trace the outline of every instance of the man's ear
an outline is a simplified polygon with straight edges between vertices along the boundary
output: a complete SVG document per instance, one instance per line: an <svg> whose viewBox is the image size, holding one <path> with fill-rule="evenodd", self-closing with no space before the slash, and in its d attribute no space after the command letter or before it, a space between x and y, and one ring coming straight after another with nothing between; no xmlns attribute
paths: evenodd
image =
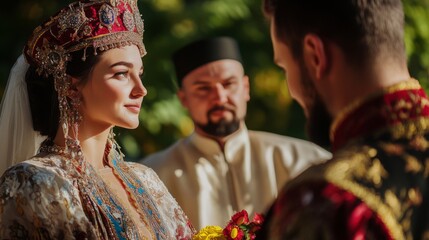
<svg viewBox="0 0 429 240"><path fill-rule="evenodd" d="M310 74L316 79L321 79L326 73L328 69L329 65L329 59L327 50L325 42L318 36L314 34L308 34L304 37L303 44L303 57L306 65Z"/></svg>
<svg viewBox="0 0 429 240"><path fill-rule="evenodd" d="M249 78L247 75L244 75L243 78L243 85L245 92L245 97L246 101L249 101L250 99L250 93Z"/></svg>
<svg viewBox="0 0 429 240"><path fill-rule="evenodd" d="M183 89L182 88L178 88L180 89L177 91L178 100L179 99L182 105L186 108L188 108L187 105L188 107L186 96L186 94L185 94Z"/></svg>

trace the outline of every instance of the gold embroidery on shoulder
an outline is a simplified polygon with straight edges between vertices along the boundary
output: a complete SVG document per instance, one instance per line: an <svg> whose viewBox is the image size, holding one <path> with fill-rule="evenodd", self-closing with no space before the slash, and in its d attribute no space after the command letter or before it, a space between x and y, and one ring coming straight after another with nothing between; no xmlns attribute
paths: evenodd
<svg viewBox="0 0 429 240"><path fill-rule="evenodd" d="M417 173L423 170L423 167L419 161L416 157L409 155L405 155L404 158L406 164L405 169L406 172L411 173Z"/></svg>
<svg viewBox="0 0 429 240"><path fill-rule="evenodd" d="M396 217L397 218L399 218L401 215L401 202L391 190L387 190L384 197L385 199L385 201L389 206L392 211Z"/></svg>
<svg viewBox="0 0 429 240"><path fill-rule="evenodd" d="M392 192L387 194L390 200L390 204L385 204L378 194L358 183L357 183L355 178L359 179L359 178L365 169L364 163L368 162L371 157L374 157L374 151L370 148L367 147L359 149L350 149L338 154L339 158L333 160L332 164L327 165L324 174L325 179L334 184L352 193L367 204L367 206L377 213L380 218L389 230L394 240L395 239L404 239L403 228L395 216L399 213L401 205L399 201ZM373 171L379 171L384 175L382 168L376 166ZM370 180L378 182L377 178ZM371 167L368 164L367 167Z"/></svg>
<svg viewBox="0 0 429 240"><path fill-rule="evenodd" d="M419 136L421 135L414 137L410 142L410 147L411 147L416 150L420 151L424 151L428 149L429 147L429 143L424 136Z"/></svg>
<svg viewBox="0 0 429 240"><path fill-rule="evenodd" d="M372 162L372 166L368 169L366 179L368 180L367 181L371 182L377 187L381 187L382 182L382 178L386 178L388 177L388 173L384 168L379 159L374 159Z"/></svg>
<svg viewBox="0 0 429 240"><path fill-rule="evenodd" d="M409 80L399 83L368 96L356 100L349 105L342 111L337 115L332 124L330 130L330 138L332 142L334 139L334 134L337 128L349 114L358 108L364 103L384 94L392 93L396 91L407 90L417 90L421 88L421 86L417 80L413 78L409 79ZM422 107L428 104L427 101L422 102Z"/></svg>
<svg viewBox="0 0 429 240"><path fill-rule="evenodd" d="M380 143L379 145L381 149L387 153L387 154L392 155L400 156L404 154L405 152L404 145L392 143Z"/></svg>
<svg viewBox="0 0 429 240"><path fill-rule="evenodd" d="M394 125L386 129L392 134L392 138L397 139L404 137L410 139L418 133L421 133L427 131L429 126L429 118L425 117L419 117L419 118L399 124Z"/></svg>
<svg viewBox="0 0 429 240"><path fill-rule="evenodd" d="M415 188L410 188L408 192L408 198L411 205L417 206L421 204L423 200L422 197L422 195L419 189Z"/></svg>

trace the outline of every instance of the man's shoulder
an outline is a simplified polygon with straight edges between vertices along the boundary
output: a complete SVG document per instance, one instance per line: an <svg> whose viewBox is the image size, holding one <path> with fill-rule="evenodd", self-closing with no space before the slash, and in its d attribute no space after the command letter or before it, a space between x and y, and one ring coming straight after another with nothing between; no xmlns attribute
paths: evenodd
<svg viewBox="0 0 429 240"><path fill-rule="evenodd" d="M356 146L354 147L346 148L342 150L335 153L330 159L323 163L316 165L310 167L301 174L296 178L290 182L289 186L299 185L303 183L315 181L340 182L350 177L350 174L354 172L357 169L361 169L362 165L366 163L371 157L371 148L366 147L362 146Z"/></svg>
<svg viewBox="0 0 429 240"><path fill-rule="evenodd" d="M278 134L264 131L261 131L249 130L249 138L252 140L280 145L281 144L300 144L312 146L317 146L317 145L309 141L293 137Z"/></svg>
<svg viewBox="0 0 429 240"><path fill-rule="evenodd" d="M187 138L180 139L165 149L151 154L140 160L140 163L152 168L157 168L158 166L162 166L166 164L171 164L169 163L174 162L175 159L182 157L187 150L191 146L189 141L190 137L185 137Z"/></svg>
<svg viewBox="0 0 429 240"><path fill-rule="evenodd" d="M270 146L271 147L276 147L276 148L295 153L306 156L313 153L317 156L319 156L325 159L331 158L332 155L327 151L321 147L316 144L309 141L293 137L286 136L268 132L260 131L249 131L249 138L251 143L261 145L266 147Z"/></svg>
<svg viewBox="0 0 429 240"><path fill-rule="evenodd" d="M383 224L389 222L389 229L394 236L398 236L402 235L395 230L400 228L393 214L397 209L393 209L391 205L387 204L388 199L386 197L397 199L398 201L405 202L400 196L394 194L395 191L388 177L392 175L398 178L398 174L390 174L383 166L383 162L376 150L373 146L365 145L355 145L353 146L348 146L336 152L333 158L322 164L311 166L301 174L287 183L280 193L276 205L273 209L279 209L283 213L278 213L279 217L298 216L302 218L300 221L323 226L334 222L327 219L321 222L317 222L318 217L314 213L320 213L319 216L335 216L335 219L342 219L347 220L358 207L360 211L370 213L374 217L368 220L379 222ZM287 224L291 225L294 223L283 221ZM394 159L388 158L390 162ZM288 206L294 206L289 209Z"/></svg>

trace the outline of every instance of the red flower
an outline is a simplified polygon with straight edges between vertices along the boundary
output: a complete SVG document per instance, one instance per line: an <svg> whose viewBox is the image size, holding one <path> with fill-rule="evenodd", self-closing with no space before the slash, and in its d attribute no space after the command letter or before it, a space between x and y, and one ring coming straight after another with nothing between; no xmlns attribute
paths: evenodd
<svg viewBox="0 0 429 240"><path fill-rule="evenodd" d="M248 214L246 210L241 210L243 211L238 212L231 217L231 220L229 224L235 224L237 225L246 224L250 221L249 220Z"/></svg>
<svg viewBox="0 0 429 240"><path fill-rule="evenodd" d="M256 237L255 233L261 229L262 224L264 220L263 216L256 213L252 221L249 221L247 210L243 210L238 212L231 217L231 219L225 228L220 232L222 228L218 226L212 227L211 226L203 228L198 234L194 236L194 240L208 239L237 240L254 240ZM212 237L216 235L216 238L208 238L209 234ZM219 236L221 233L224 236Z"/></svg>
<svg viewBox="0 0 429 240"><path fill-rule="evenodd" d="M255 213L254 217L252 221L253 222L259 225L263 225L262 224L264 220L264 218L262 214Z"/></svg>
<svg viewBox="0 0 429 240"><path fill-rule="evenodd" d="M232 216L228 224L223 231L224 236L229 240L250 240L255 239L255 232L261 228L262 223L264 219L262 215L256 213L251 223L249 220L248 214L246 210L241 210L243 211L238 212Z"/></svg>
<svg viewBox="0 0 429 240"><path fill-rule="evenodd" d="M228 239L226 240L240 240L245 239L245 234L244 232L239 226L235 225L228 225L223 231L224 236Z"/></svg>

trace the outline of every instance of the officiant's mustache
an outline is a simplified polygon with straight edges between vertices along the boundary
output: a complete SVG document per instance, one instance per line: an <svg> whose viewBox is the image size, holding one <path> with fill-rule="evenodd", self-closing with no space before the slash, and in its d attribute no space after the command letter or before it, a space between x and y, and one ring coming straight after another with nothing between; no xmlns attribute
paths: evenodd
<svg viewBox="0 0 429 240"><path fill-rule="evenodd" d="M217 105L219 106L215 106L209 110L207 114L209 115L216 111L229 111L234 114L235 114L235 107L234 107L230 105L221 105L223 106Z"/></svg>

